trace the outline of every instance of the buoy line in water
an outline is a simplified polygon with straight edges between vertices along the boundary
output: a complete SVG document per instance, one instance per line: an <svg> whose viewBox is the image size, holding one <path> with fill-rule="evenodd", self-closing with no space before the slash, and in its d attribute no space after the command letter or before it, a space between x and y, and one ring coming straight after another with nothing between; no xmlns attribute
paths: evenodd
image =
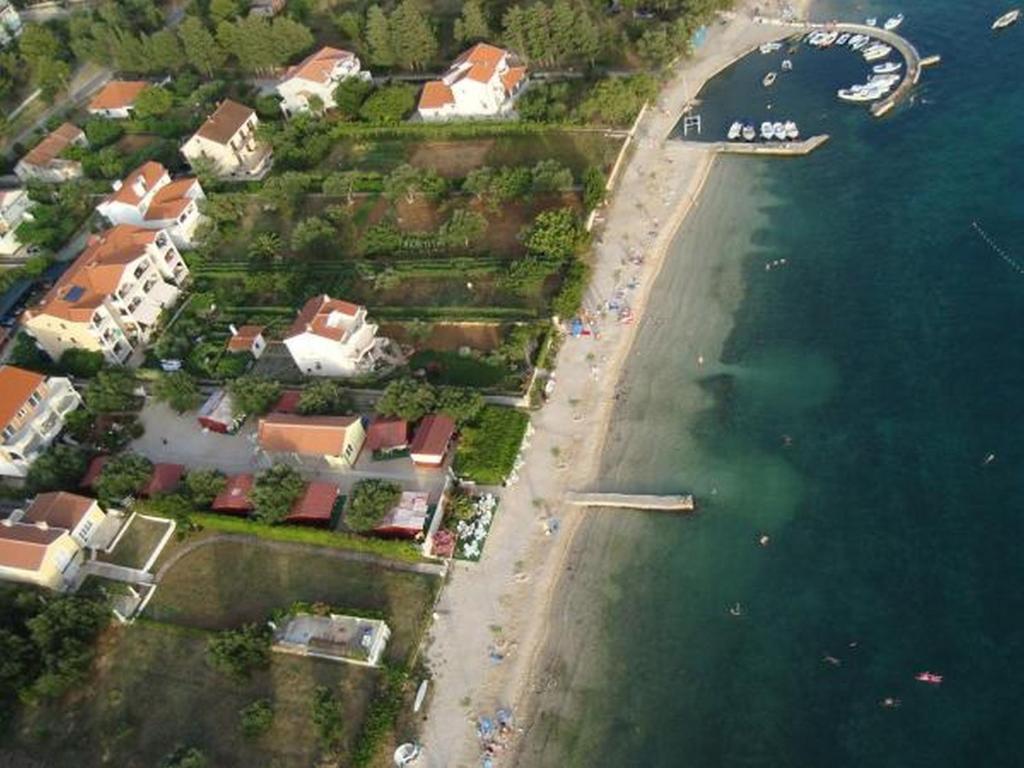
<svg viewBox="0 0 1024 768"><path fill-rule="evenodd" d="M975 231L988 246L1008 264L1019 273L1024 275L1024 267L1000 247L976 221L972 221L972 227Z"/></svg>

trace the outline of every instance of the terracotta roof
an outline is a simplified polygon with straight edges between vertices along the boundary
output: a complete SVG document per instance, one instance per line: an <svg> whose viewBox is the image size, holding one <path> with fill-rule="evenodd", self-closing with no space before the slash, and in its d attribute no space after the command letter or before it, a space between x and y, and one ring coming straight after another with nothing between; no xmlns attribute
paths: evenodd
<svg viewBox="0 0 1024 768"><path fill-rule="evenodd" d="M96 502L90 498L66 492L50 492L37 495L20 522L31 524L44 523L50 527L62 528L71 531L79 524Z"/></svg>
<svg viewBox="0 0 1024 768"><path fill-rule="evenodd" d="M229 477L224 488L212 502L211 509L218 511L231 511L246 512L252 509L252 504L249 498L254 482L254 476L250 474L240 474Z"/></svg>
<svg viewBox="0 0 1024 768"><path fill-rule="evenodd" d="M47 379L43 375L12 366L0 366L0 431L9 424L31 395Z"/></svg>
<svg viewBox="0 0 1024 768"><path fill-rule="evenodd" d="M421 491L403 491L397 504L382 519L378 524L374 526L374 531L382 533L393 533L412 537L422 532L429 512L429 493Z"/></svg>
<svg viewBox="0 0 1024 768"><path fill-rule="evenodd" d="M258 436L260 444L266 451L296 453L306 455L325 455L338 456L342 454L348 429L358 422L359 418L355 416L303 416L288 414L272 414L259 420Z"/></svg>
<svg viewBox="0 0 1024 768"><path fill-rule="evenodd" d="M88 110L95 110L118 109L132 106L138 96L150 83L143 81L126 81L114 80L107 83L88 104Z"/></svg>
<svg viewBox="0 0 1024 768"><path fill-rule="evenodd" d="M301 398L301 390L290 389L284 391L272 409L273 413L293 414L297 413L298 408L298 404Z"/></svg>
<svg viewBox="0 0 1024 768"><path fill-rule="evenodd" d="M153 197L144 217L148 220L162 220L173 219L180 215L193 200L187 195L199 181L193 177L185 177L171 182L160 188Z"/></svg>
<svg viewBox="0 0 1024 768"><path fill-rule="evenodd" d="M527 71L526 67L511 67L500 76L504 87L507 94L511 94L519 83L525 78Z"/></svg>
<svg viewBox="0 0 1024 768"><path fill-rule="evenodd" d="M154 161L149 161L133 171L123 180L120 187L106 199L110 202L118 202L136 206L145 196L149 191L153 189L168 172L162 164ZM142 190L141 195L137 189L141 181Z"/></svg>
<svg viewBox="0 0 1024 768"><path fill-rule="evenodd" d="M155 240L159 232L129 225L119 225L91 237L86 248L46 294L40 303L26 312L26 318L36 315L46 314L76 322L89 322L94 310L103 303L104 299L115 291L127 266L143 255L147 246Z"/></svg>
<svg viewBox="0 0 1024 768"><path fill-rule="evenodd" d="M252 347L253 343L256 339L264 331L264 326L252 325L243 325L237 329L238 333L232 336L228 339L226 347L228 351L237 352L248 352Z"/></svg>
<svg viewBox="0 0 1024 768"><path fill-rule="evenodd" d="M423 418L416 430L410 449L411 454L443 455L446 450L455 430L455 424L451 418L443 414L430 414Z"/></svg>
<svg viewBox="0 0 1024 768"><path fill-rule="evenodd" d="M333 325L329 322L331 315L335 312L352 317L356 316L361 307L357 305L346 301L334 299L325 294L309 299L300 311L297 317L285 335L284 339L289 339L306 332L310 332L334 340L341 340L349 330L344 325Z"/></svg>
<svg viewBox="0 0 1024 768"><path fill-rule="evenodd" d="M93 488L102 473L104 467L111 457L107 455L100 455L95 457L90 461L85 474L80 481L79 487L84 488Z"/></svg>
<svg viewBox="0 0 1024 768"><path fill-rule="evenodd" d="M508 55L508 51L488 43L480 42L475 45L458 56L454 61L453 66L468 62L474 65L486 65L493 68L498 66L502 58Z"/></svg>
<svg viewBox="0 0 1024 768"><path fill-rule="evenodd" d="M329 83L335 67L338 63L354 58L354 54L348 51L326 46L311 54L298 64L288 69L284 75L283 80L298 78L317 83L324 84Z"/></svg>
<svg viewBox="0 0 1024 768"><path fill-rule="evenodd" d="M44 528L33 525L3 522L0 526L0 566L28 570L37 570L42 563L48 547L67 532L62 528Z"/></svg>
<svg viewBox="0 0 1024 768"><path fill-rule="evenodd" d="M23 157L21 161L37 166L47 166L62 152L73 143L84 138L84 132L76 126L66 121L46 137Z"/></svg>
<svg viewBox="0 0 1024 768"><path fill-rule="evenodd" d="M255 113L253 109L232 100L224 100L207 120L197 130L196 135L220 144L226 144Z"/></svg>
<svg viewBox="0 0 1024 768"><path fill-rule="evenodd" d="M405 419L378 417L374 418L367 429L366 444L367 449L372 451L397 449L406 447L409 443L408 436L408 423Z"/></svg>
<svg viewBox="0 0 1024 768"><path fill-rule="evenodd" d="M185 473L185 465L170 463L155 463L153 468L151 476L140 492L144 497L152 497L158 494L171 492L178 488Z"/></svg>
<svg viewBox="0 0 1024 768"><path fill-rule="evenodd" d="M329 522L331 518L333 509L339 494L339 489L336 484L325 482L310 482L304 492L294 504L286 519L291 520L321 521Z"/></svg>
<svg viewBox="0 0 1024 768"><path fill-rule="evenodd" d="M454 95L450 87L441 81L430 81L425 84L421 93L418 108L421 109L435 109L450 103L455 103Z"/></svg>

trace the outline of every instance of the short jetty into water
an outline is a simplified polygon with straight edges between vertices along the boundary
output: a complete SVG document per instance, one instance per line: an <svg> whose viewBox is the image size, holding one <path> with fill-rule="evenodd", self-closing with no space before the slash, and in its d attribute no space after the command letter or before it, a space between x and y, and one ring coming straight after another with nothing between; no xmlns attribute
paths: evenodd
<svg viewBox="0 0 1024 768"><path fill-rule="evenodd" d="M669 495L628 494L616 493L584 492L568 492L566 496L566 502L575 506L592 507L613 507L631 509L659 511L691 511L695 509L695 501L691 494Z"/></svg>
<svg viewBox="0 0 1024 768"><path fill-rule="evenodd" d="M721 153L786 156L803 156L809 154L829 140L829 134L821 134L799 141L771 142L716 142L709 145L714 150Z"/></svg>

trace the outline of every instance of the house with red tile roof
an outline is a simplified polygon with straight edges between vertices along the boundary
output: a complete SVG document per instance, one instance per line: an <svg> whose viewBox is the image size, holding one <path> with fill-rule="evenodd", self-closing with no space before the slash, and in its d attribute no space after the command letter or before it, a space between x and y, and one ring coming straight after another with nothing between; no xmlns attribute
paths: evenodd
<svg viewBox="0 0 1024 768"><path fill-rule="evenodd" d="M224 100L182 147L181 151L186 160L195 168L195 164L206 165L221 178L259 178L269 169L271 158L271 148L257 139L256 132L260 121L253 109L232 100Z"/></svg>
<svg viewBox="0 0 1024 768"><path fill-rule="evenodd" d="M21 319L23 328L50 357L56 360L68 349L83 349L101 352L109 363L123 364L149 341L161 312L175 302L189 273L179 252L165 230L150 230L129 225L119 225L91 237L86 247L38 304L25 311Z"/></svg>
<svg viewBox="0 0 1024 768"><path fill-rule="evenodd" d="M409 450L411 458L416 465L427 467L439 467L443 464L450 445L455 433L455 422L445 414L429 414L423 418L417 427Z"/></svg>
<svg viewBox="0 0 1024 768"><path fill-rule="evenodd" d="M173 181L165 166L157 162L149 161L132 171L125 179L113 182L113 192L97 205L96 210L113 225L124 224L152 230L166 230L178 248L187 248L192 246L196 229L202 220L198 204L206 198L198 179L187 176Z"/></svg>
<svg viewBox="0 0 1024 768"><path fill-rule="evenodd" d="M349 376L371 371L383 341L376 336L378 326L367 321L366 307L334 298L325 294L308 299L284 337L284 342L296 365L302 373L315 376Z"/></svg>
<svg viewBox="0 0 1024 768"><path fill-rule="evenodd" d="M82 167L79 161L62 157L62 153L71 146L88 146L88 142L83 131L72 123L66 122L49 134L18 161L14 169L15 175L24 181L33 180L51 183L59 183L80 177L82 173Z"/></svg>
<svg viewBox="0 0 1024 768"><path fill-rule="evenodd" d="M224 489L216 496L211 505L211 509L216 512L229 514L246 515L254 508L249 496L254 484L254 476L250 474L240 474L228 477Z"/></svg>
<svg viewBox="0 0 1024 768"><path fill-rule="evenodd" d="M352 52L327 46L316 51L297 64L288 69L276 87L278 93L281 97L281 108L286 116L310 111L310 99L316 97L325 111L336 107L334 91L343 80L353 78L369 81L372 77L369 71L362 70L359 58Z"/></svg>
<svg viewBox="0 0 1024 768"><path fill-rule="evenodd" d="M418 115L425 120L433 120L457 118L494 117L506 114L511 110L515 99L526 83L527 69L517 63L513 53L482 41L460 55L441 79L427 82L422 90L418 105Z"/></svg>
<svg viewBox="0 0 1024 768"><path fill-rule="evenodd" d="M81 405L81 398L68 378L51 377L12 366L0 366L0 475L11 477L25 477L31 464L46 450L63 429L67 415Z"/></svg>
<svg viewBox="0 0 1024 768"><path fill-rule="evenodd" d="M111 119L126 119L130 117L136 100L139 95L150 83L142 81L111 80L95 95L88 105L87 109L90 114Z"/></svg>
<svg viewBox="0 0 1024 768"><path fill-rule="evenodd" d="M308 457L321 457L329 466L342 467L351 467L356 461L365 441L365 430L361 419L356 416L303 416L295 414L274 413L259 419L258 432L258 441L261 448L269 454L289 454Z"/></svg>
<svg viewBox="0 0 1024 768"><path fill-rule="evenodd" d="M255 359L259 359L266 347L266 341L263 335L264 326L254 325L245 325L236 328L233 324L228 327L231 333L226 343L226 351L233 353L247 353L252 355Z"/></svg>
<svg viewBox="0 0 1024 768"><path fill-rule="evenodd" d="M106 519L106 515L95 500L65 492L39 494L27 509L14 511L8 518L0 522L0 579L28 583L56 590L62 590L68 587L77 569L85 559L85 549L90 546L94 536Z"/></svg>
<svg viewBox="0 0 1024 768"><path fill-rule="evenodd" d="M174 492L180 485L185 473L185 465L170 463L154 463L150 477L140 490L140 495L148 499L158 495Z"/></svg>
<svg viewBox="0 0 1024 768"><path fill-rule="evenodd" d="M297 499L289 513L285 518L286 522L298 523L329 524L340 493L339 487L334 483L315 481L309 483L301 496Z"/></svg>
<svg viewBox="0 0 1024 768"><path fill-rule="evenodd" d="M409 426L406 420L392 417L374 416L367 429L366 448L376 454L386 454L404 450L409 446Z"/></svg>

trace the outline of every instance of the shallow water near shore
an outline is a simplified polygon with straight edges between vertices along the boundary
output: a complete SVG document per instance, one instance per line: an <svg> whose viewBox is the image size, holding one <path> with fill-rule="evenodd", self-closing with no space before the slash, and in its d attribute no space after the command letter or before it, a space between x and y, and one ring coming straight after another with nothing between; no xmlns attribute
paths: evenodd
<svg viewBox="0 0 1024 768"><path fill-rule="evenodd" d="M594 512L578 535L558 610L564 618L553 642L552 689L541 695L522 764L544 766L1015 766L1021 763L1016 731L1024 679L1015 669L1024 643L1021 538L1024 533L1024 441L1019 428L1024 387L1024 277L987 246L970 226L976 219L1012 258L1024 263L1024 81L1018 71L1024 28L994 37L987 28L1003 5L923 1L904 6L904 32L923 53L942 52L943 66L926 74L912 105L879 122L854 108L833 113L827 147L799 161L720 158L659 277L621 384L625 394L609 434L601 485L606 490L696 492L701 510L690 518L631 512ZM913 681L925 669L946 676L938 688ZM814 16L863 17L838 5Z"/></svg>

